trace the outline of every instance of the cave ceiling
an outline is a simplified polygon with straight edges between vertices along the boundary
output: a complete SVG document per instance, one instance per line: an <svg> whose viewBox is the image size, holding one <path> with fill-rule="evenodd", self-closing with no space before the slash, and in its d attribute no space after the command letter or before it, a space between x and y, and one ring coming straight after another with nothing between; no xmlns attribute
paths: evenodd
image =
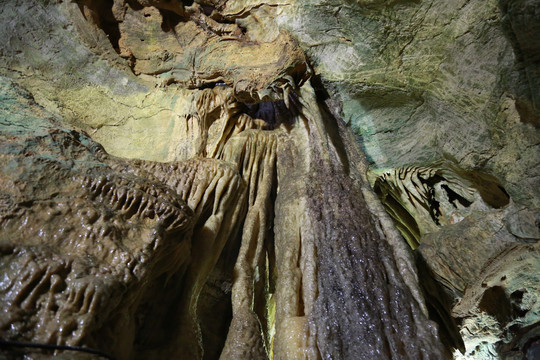
<svg viewBox="0 0 540 360"><path fill-rule="evenodd" d="M0 49L0 358L13 359L289 359L537 359L540 355L540 141L540 3L536 0L357 0L265 0L76 0L70 1L18 0L0 2L0 22L4 29Z"/></svg>

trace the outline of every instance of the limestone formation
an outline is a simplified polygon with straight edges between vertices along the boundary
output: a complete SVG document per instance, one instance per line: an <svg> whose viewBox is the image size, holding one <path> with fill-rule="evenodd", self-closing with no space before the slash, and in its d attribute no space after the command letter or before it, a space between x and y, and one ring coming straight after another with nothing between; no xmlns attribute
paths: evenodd
<svg viewBox="0 0 540 360"><path fill-rule="evenodd" d="M410 167L395 169L385 172L374 181L374 191L378 194L389 213L394 219L398 227L413 249L417 248L422 238L428 234L436 231L441 227L458 223L474 211L484 211L488 209L499 209L509 205L509 196L496 178L482 173L460 169L451 163L443 164L434 164L430 167Z"/></svg>
<svg viewBox="0 0 540 360"><path fill-rule="evenodd" d="M8 358L223 359L534 359L539 350L540 328L540 217L538 121L540 117L538 53L539 5L535 0L380 1L178 0L79 0L69 1L14 0L0 2L0 23L8 29L0 48L0 353Z"/></svg>
<svg viewBox="0 0 540 360"><path fill-rule="evenodd" d="M412 247L416 248L420 259L420 274L429 280L425 282L428 301L439 316L454 319L461 324L461 331L466 342L463 346L482 356L496 351L488 339L503 338L499 345L507 355L514 356L518 349L526 344L517 345L521 333L529 333L524 337L534 337L536 318L539 311L538 304L540 264L538 260L538 250L539 229L531 224L538 223L538 215L510 201L508 195L492 176L480 173L465 171L449 164L434 164L431 168L421 167L402 168L386 172L376 179L374 188L403 235ZM448 321L445 325L456 346L460 343L456 321Z"/></svg>

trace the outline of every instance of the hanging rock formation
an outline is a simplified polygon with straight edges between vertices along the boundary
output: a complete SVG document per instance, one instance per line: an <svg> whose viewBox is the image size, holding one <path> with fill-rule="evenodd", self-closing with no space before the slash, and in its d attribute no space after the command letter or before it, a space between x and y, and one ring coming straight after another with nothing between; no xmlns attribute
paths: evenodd
<svg viewBox="0 0 540 360"><path fill-rule="evenodd" d="M540 9L533 1L458 1L444 4L433 1L217 1L106 0L56 1L18 0L0 3L0 22L10 29L0 47L0 304L0 350L11 358L65 356L69 358L113 357L119 359L424 359L500 357L533 359L538 351L540 305L539 196L535 182L538 177L538 47L533 35L540 23L533 15Z"/></svg>
<svg viewBox="0 0 540 360"><path fill-rule="evenodd" d="M107 155L100 146L78 132L59 130L46 121L40 134L21 132L24 123L11 122L6 129L8 166L3 177L7 183L19 183L12 195L6 186L4 197L9 200L3 212L3 265L9 279L5 279L6 338L47 343L90 346L120 358L203 358L205 351L198 303L209 276L223 256L235 256L234 276L216 285L230 284L232 317L220 359L255 358L314 358L386 357L435 358L441 356L434 324L427 319L416 281L408 283L405 278L415 275L396 260L412 260L392 247L363 198L360 165L340 162L350 155L335 147L325 130L331 114L321 114L313 91L306 86L291 99L290 110L282 103L282 114L289 114L288 123L276 124L274 129L249 129L258 126L249 115L230 112L230 90L202 90L196 104L219 114L222 124L231 124L231 118L244 118L236 135L227 138L228 130L215 138L208 132L209 114L199 111L201 152L219 154L214 158L197 157L181 162L162 163L136 160L123 160ZM221 151L209 151L209 143L223 145ZM342 212L351 215L347 219L335 216ZM326 182L329 175L339 180L334 183ZM24 157L35 152L29 165ZM309 182L299 188L299 179ZM374 284L385 283L374 292Z"/></svg>

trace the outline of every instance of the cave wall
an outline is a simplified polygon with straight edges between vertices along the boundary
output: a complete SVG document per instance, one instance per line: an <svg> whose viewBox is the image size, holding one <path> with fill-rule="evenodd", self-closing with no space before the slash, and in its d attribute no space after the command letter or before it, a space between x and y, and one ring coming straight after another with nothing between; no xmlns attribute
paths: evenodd
<svg viewBox="0 0 540 360"><path fill-rule="evenodd" d="M373 358L374 354L391 358L440 358L447 350L463 358L520 358L537 351L539 304L539 143L538 17L540 5L535 1L263 1L71 1L17 1L0 3L0 22L10 29L0 47L3 116L2 237L4 274L19 268L3 281L2 300L11 311L3 320L2 338L94 347L124 358L188 357L193 358ZM398 326L417 329L398 341L394 339ZM362 292L378 283L372 298ZM46 325L53 321L64 324L59 330ZM213 307L221 309L214 322Z"/></svg>

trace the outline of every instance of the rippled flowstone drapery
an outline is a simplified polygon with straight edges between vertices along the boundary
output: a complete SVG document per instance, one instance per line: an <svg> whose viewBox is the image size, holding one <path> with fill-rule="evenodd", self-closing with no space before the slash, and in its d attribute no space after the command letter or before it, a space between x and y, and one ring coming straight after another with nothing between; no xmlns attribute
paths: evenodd
<svg viewBox="0 0 540 360"><path fill-rule="evenodd" d="M90 346L122 358L203 357L205 338L216 337L224 344L222 359L253 358L301 358L364 356L431 358L441 356L435 326L427 319L408 253L398 243L394 250L385 238L384 228L371 214L364 198L358 164L340 162L349 156L344 148L335 148L324 127L331 117L319 111L314 92L305 85L289 111L282 103L282 112L291 116L290 130L277 126L272 130L261 130L248 114L231 114L228 102L218 102L232 92L219 89L201 91L201 98L213 98L225 125L235 117L245 118L237 134L223 141L225 146L216 158L196 157L183 162L162 163L114 158L106 154L99 145L80 133L56 128L52 120L40 118L33 120L36 131L23 131L29 120L6 112L10 122L4 126L6 169L3 175L4 183L20 184L4 188L3 246L5 338L47 343ZM232 315L228 332L213 334L202 325L200 295L209 296L207 279L221 261L224 268L216 286L231 285ZM16 101L26 100L30 107L38 107L6 79L4 87ZM329 183L313 177L324 170L323 177L341 175L336 188L324 189ZM345 209L356 214L347 221L341 220L332 212ZM216 343L207 343L208 352L215 351ZM201 139L211 140L207 132ZM359 176L354 182L350 172Z"/></svg>
<svg viewBox="0 0 540 360"><path fill-rule="evenodd" d="M519 355L535 350L538 251L534 189L527 188L535 174L532 132L512 149L508 141L535 124L535 100L518 76L535 80L534 55L524 43L517 4L474 1L437 6L434 2L357 2L353 3L253 1L84 1L67 2L17 1L0 3L0 21L12 27L5 42L0 45L2 82L1 266L2 340L91 347L120 358L319 359L444 358L453 346L473 357L488 352ZM473 82L456 88L446 75L447 63L456 64L457 79L467 75L467 65L445 56L444 37L451 34L465 50L483 49L481 41L490 41L490 51L499 51L496 64L478 60L486 71ZM512 51L519 53L525 70L498 81L492 79L510 63ZM436 118L445 119L445 130L436 141L429 132L414 133ZM499 124L517 121L507 133L490 125L488 115L477 116L465 106L482 107ZM48 357L52 352L10 347L10 355ZM416 253L422 276L419 283L410 249L392 224L391 217ZM469 120L481 129L460 137L451 134ZM514 25L510 43L497 28L498 18ZM449 21L433 31L433 22L439 12L447 13ZM503 166L517 151L523 156L508 171ZM472 339L464 350L459 330ZM368 176L388 213L370 190ZM515 84L512 95L504 91L507 84ZM429 297L425 306L421 285Z"/></svg>

